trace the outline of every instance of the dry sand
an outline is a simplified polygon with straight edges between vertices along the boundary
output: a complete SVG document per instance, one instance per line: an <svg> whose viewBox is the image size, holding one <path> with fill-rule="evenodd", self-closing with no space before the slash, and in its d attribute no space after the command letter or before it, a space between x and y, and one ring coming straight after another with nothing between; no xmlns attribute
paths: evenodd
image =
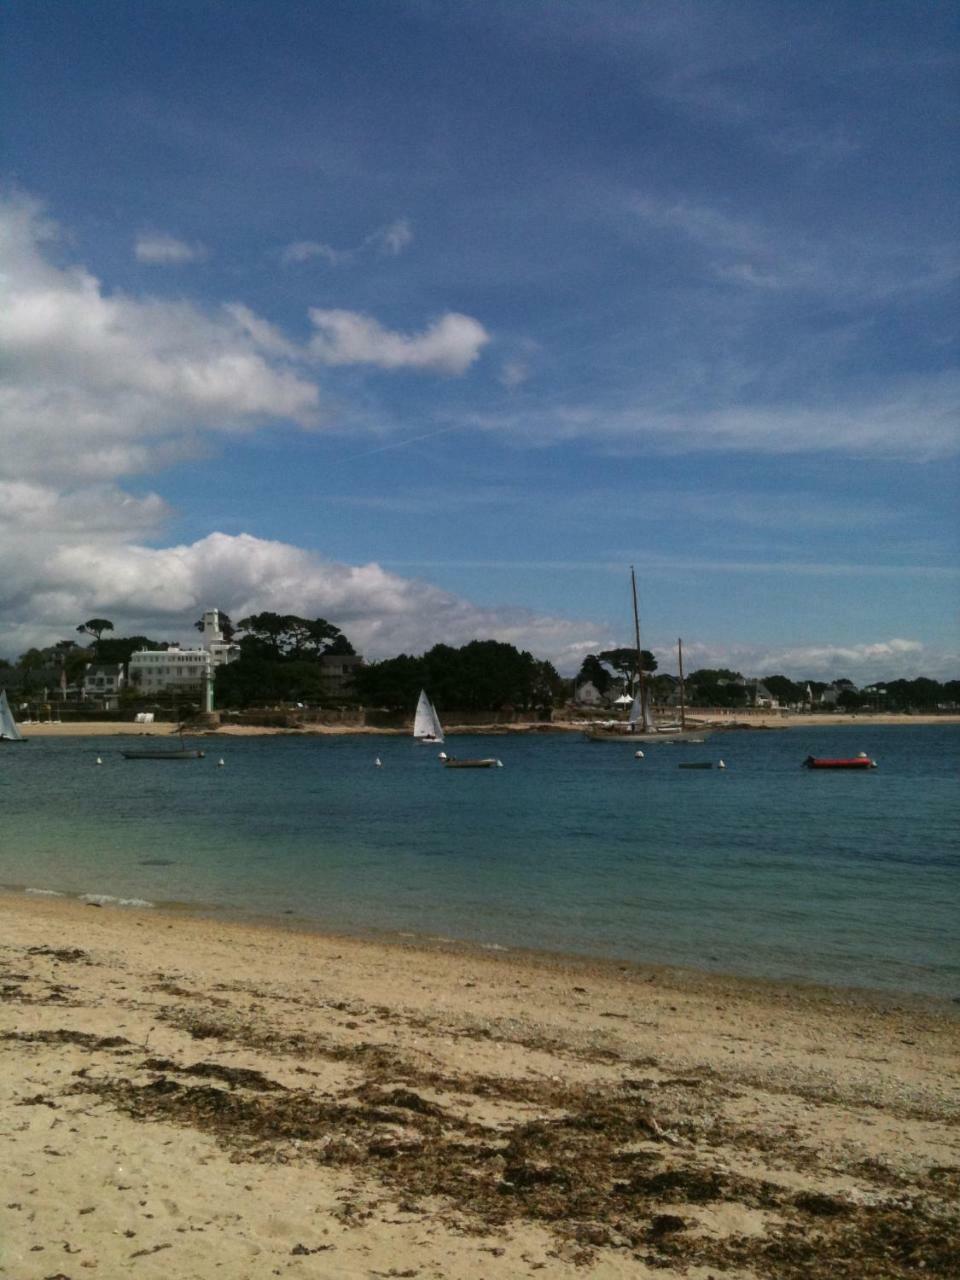
<svg viewBox="0 0 960 1280"><path fill-rule="evenodd" d="M784 717L776 713L737 712L719 725L744 724L754 728L823 727L842 725L949 724L960 723L960 715L832 714L791 715ZM173 724L158 723L148 726L127 722L55 722L27 723L20 726L24 737L53 736L105 736L126 735L170 737L178 732ZM407 730L345 725L311 724L301 729L226 724L214 730L186 730L190 737L211 732L218 736L255 736L297 733L301 734L340 735L348 734L389 735L404 734ZM505 725L448 727L447 732L482 733L490 729L500 734L509 733L568 731L582 732L585 721L557 721L548 725L538 722Z"/></svg>
<svg viewBox="0 0 960 1280"><path fill-rule="evenodd" d="M0 1275L11 1280L108 1278L417 1277L421 1278L560 1277L762 1278L957 1276L960 1256L960 1007L545 957L322 936L164 914L9 896L0 899Z"/></svg>

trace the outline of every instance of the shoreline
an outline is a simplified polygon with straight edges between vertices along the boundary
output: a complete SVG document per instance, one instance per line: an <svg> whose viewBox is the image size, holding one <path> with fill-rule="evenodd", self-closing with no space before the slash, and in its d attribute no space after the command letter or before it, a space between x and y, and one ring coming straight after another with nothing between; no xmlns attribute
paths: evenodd
<svg viewBox="0 0 960 1280"><path fill-rule="evenodd" d="M960 1022L960 996L889 986L870 986L805 978L738 972L656 960L640 960L609 954L558 950L419 933L395 929L366 930L334 927L304 917L262 914L212 903L174 903L122 897L108 893L13 886L0 886L0 910L15 911L21 903L44 903L69 910L98 909L125 917L138 914L152 919L191 923L239 931L250 930L266 937L274 933L284 937L299 937L433 955L485 959L574 972L603 973L612 977L624 974L656 974L680 987L705 988L715 983L719 991L731 987L773 997L777 992L882 1008L906 1006Z"/></svg>
<svg viewBox="0 0 960 1280"><path fill-rule="evenodd" d="M887 725L929 725L960 724L960 715L854 714L795 715L784 717L769 714L747 715L741 713L728 721L705 723L700 727L716 732L738 732L756 729L779 729L846 726L881 727ZM409 730L367 726L314 724L302 727L261 726L224 724L214 729L200 728L185 730L185 736L196 737L305 736L409 736ZM26 723L19 726L25 739L33 737L135 736L156 737L178 736L176 726L160 722L150 727L125 721L83 722L58 722ZM506 736L513 734L532 736L582 732L589 721L559 721L554 723L522 722L511 725L452 726L446 729L447 735Z"/></svg>
<svg viewBox="0 0 960 1280"><path fill-rule="evenodd" d="M936 1011L821 989L606 962L384 942L0 894L0 1118L5 1136L0 1274L39 1280L67 1265L67 1275L137 1272L151 1280L212 1275L326 1278L408 1274L465 1280L534 1275L552 1278L699 1280L721 1271L737 1280L850 1275L875 1278L947 1275L960 1245L960 1083L960 1024Z"/></svg>

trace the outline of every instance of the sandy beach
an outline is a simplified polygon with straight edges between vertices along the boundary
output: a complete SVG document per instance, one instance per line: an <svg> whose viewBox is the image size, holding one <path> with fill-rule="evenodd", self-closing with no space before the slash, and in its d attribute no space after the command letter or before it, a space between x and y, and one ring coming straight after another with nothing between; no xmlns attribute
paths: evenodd
<svg viewBox="0 0 960 1280"><path fill-rule="evenodd" d="M791 715L786 718L775 713L737 713L718 726L728 728L734 723L760 729L862 725L960 724L960 715L834 714ZM146 726L128 721L82 722L28 722L21 726L24 737L62 736L66 737L131 735L142 736L169 736L176 733L176 725L161 723ZM409 730L337 724L311 724L302 728L288 728L231 724L227 722L213 730L186 730L193 735L198 732L219 736L258 736L296 733L330 735L360 734L397 736ZM563 732L582 732L585 721L556 721L546 725L540 722L493 725L446 726L447 733L482 733L487 729L498 733Z"/></svg>
<svg viewBox="0 0 960 1280"><path fill-rule="evenodd" d="M155 912L91 907L69 899L0 897L0 1126L3 1134L0 1275L16 1280L80 1280L84 1276L201 1277L569 1277L882 1277L955 1275L960 1248L960 1006L524 954L325 936Z"/></svg>

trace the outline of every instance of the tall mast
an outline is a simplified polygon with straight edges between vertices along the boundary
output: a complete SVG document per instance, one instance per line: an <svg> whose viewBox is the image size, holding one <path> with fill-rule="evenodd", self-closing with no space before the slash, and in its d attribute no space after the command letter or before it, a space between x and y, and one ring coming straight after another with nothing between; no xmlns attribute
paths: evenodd
<svg viewBox="0 0 960 1280"><path fill-rule="evenodd" d="M683 665L682 650L682 639L678 638L678 655L679 677L680 707L681 729L685 729L685 691Z"/></svg>
<svg viewBox="0 0 960 1280"><path fill-rule="evenodd" d="M638 688L640 699L640 705L645 723L647 714L646 710L645 687L642 666L640 647L640 632L636 583L634 567L631 565L631 581L637 658L636 665Z"/></svg>

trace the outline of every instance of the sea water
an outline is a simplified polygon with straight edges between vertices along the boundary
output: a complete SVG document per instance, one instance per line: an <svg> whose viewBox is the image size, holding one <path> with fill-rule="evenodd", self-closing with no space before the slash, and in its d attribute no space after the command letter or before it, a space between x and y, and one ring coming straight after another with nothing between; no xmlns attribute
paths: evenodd
<svg viewBox="0 0 960 1280"><path fill-rule="evenodd" d="M122 749L159 739L40 737L0 748L0 884L16 891L82 896L110 905L135 904L273 918L320 929L460 940L494 948L522 947L833 984L960 996L960 857L958 846L960 726L863 726L720 733L702 744L648 745L638 760L631 745L561 734L453 737L446 748L460 757L499 756L504 768L445 771L432 748L396 736L208 738L203 761L124 760ZM879 760L876 771L810 772L800 766L807 754L849 756L861 750ZM685 770L680 763L722 760L726 768Z"/></svg>

